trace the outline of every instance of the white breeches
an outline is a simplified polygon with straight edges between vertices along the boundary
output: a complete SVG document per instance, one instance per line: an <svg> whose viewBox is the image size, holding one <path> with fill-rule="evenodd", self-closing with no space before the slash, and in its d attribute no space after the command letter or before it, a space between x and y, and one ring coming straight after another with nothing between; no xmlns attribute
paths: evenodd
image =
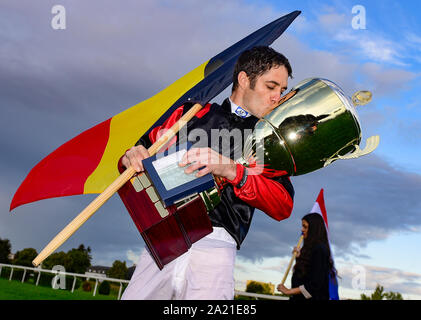
<svg viewBox="0 0 421 320"><path fill-rule="evenodd" d="M150 300L167 300L171 299L180 300L217 300L234 299L234 268L236 252L236 243L224 228L214 228L214 232L194 243L188 251L159 270L153 259L145 248L141 255L135 271L122 297L123 300L145 299Z"/></svg>

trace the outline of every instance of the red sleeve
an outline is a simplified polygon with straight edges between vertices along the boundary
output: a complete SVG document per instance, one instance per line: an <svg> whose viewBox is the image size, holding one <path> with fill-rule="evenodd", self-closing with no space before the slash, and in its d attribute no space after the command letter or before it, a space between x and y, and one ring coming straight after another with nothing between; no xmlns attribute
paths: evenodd
<svg viewBox="0 0 421 320"><path fill-rule="evenodd" d="M184 109L184 105L175 110L167 120L160 126L158 126L152 129L149 134L149 138L152 144L153 144L182 117ZM176 142L176 137L174 137L168 144L168 146L171 145Z"/></svg>
<svg viewBox="0 0 421 320"><path fill-rule="evenodd" d="M289 193L282 184L261 174L257 175L249 174L245 184L240 188L235 187L240 181L243 175L245 167L243 165L237 164L237 173L236 178L232 181L227 181L234 186L234 191L237 197L254 207L261 210L271 217L278 221L288 218L291 214L293 207L293 199Z"/></svg>
<svg viewBox="0 0 421 320"><path fill-rule="evenodd" d="M171 115L163 124L152 129L149 134L149 139L153 145L159 138L179 120L185 112L184 105L176 109ZM209 112L211 104L208 103L200 110L196 113L195 117L200 118L208 112ZM178 140L176 135L167 145L167 147L172 145Z"/></svg>

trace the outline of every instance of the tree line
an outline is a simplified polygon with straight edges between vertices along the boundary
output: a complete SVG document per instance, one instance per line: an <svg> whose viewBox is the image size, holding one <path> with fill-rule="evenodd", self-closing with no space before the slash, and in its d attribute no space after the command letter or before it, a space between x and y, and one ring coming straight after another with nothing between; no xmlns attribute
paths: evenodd
<svg viewBox="0 0 421 320"><path fill-rule="evenodd" d="M62 251L51 254L42 264L42 269L52 269L54 266L59 265L63 266L67 272L84 274L91 265L92 256L91 255L91 248L81 244L77 248L73 248L66 252ZM33 267L32 262L38 254L34 248L25 248L15 253L13 259L10 259L12 245L9 240L0 238L0 263L11 264L23 266ZM107 272L107 277L119 279L128 279L128 269L125 261L115 260L110 268Z"/></svg>

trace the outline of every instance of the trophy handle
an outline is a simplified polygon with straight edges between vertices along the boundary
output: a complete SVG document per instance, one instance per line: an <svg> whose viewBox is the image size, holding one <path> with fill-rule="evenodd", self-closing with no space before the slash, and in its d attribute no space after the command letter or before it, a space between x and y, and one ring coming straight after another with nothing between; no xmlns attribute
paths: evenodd
<svg viewBox="0 0 421 320"><path fill-rule="evenodd" d="M330 164L334 161L340 159L346 160L347 159L354 159L368 154L375 150L378 146L380 141L380 137L378 135L369 137L366 141L366 145L364 149L360 149L359 145L355 145L355 151L349 154L343 156L339 155L325 161L324 166L325 167Z"/></svg>

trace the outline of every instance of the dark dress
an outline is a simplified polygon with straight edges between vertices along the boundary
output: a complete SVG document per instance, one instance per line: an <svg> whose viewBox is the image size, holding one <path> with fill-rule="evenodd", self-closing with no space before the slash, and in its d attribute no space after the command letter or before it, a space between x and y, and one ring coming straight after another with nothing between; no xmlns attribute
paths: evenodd
<svg viewBox="0 0 421 320"><path fill-rule="evenodd" d="M310 256L310 262L306 274L303 276L294 271L292 277L291 284L293 288L299 287L303 285L305 289L311 296L310 300L329 300L329 255L328 248L323 244L317 244L312 249ZM306 297L302 294L301 294L291 296L290 300L306 300Z"/></svg>

